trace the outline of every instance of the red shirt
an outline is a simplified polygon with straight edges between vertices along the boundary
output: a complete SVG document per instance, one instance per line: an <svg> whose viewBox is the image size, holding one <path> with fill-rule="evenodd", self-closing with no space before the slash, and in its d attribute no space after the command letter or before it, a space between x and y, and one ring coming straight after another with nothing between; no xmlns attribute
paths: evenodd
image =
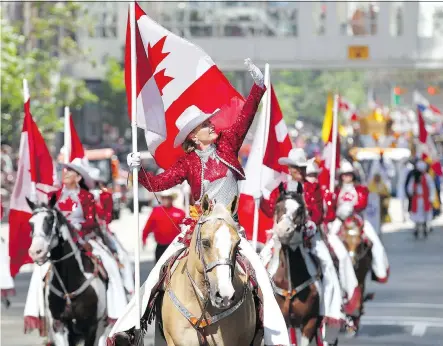
<svg viewBox="0 0 443 346"><path fill-rule="evenodd" d="M163 245L167 245L171 243L174 239L180 232L180 228L179 224L182 222L185 217L185 212L182 210L175 207L166 208L161 206L154 207L150 216L144 228L142 238L143 244L145 244L147 238L150 233L154 233L154 236L157 243Z"/></svg>

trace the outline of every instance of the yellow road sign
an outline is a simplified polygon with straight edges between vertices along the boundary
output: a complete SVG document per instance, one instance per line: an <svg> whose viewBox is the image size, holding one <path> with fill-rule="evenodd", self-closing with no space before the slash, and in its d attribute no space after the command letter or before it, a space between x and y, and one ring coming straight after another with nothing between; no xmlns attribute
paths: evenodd
<svg viewBox="0 0 443 346"><path fill-rule="evenodd" d="M369 47L367 46L348 46L348 58L352 60L367 59L369 58Z"/></svg>

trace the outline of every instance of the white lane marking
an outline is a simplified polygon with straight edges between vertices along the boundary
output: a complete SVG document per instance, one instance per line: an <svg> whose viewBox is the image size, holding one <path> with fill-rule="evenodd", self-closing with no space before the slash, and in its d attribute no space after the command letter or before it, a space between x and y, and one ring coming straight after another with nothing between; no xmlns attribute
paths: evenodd
<svg viewBox="0 0 443 346"><path fill-rule="evenodd" d="M439 304L419 303L374 303L368 302L366 307L383 308L413 308L434 309L443 309L443 304Z"/></svg>
<svg viewBox="0 0 443 346"><path fill-rule="evenodd" d="M387 326L391 325L412 326L422 323L428 327L432 327L443 328L443 318L427 317L402 316L401 316L362 316L362 325L383 325Z"/></svg>
<svg viewBox="0 0 443 346"><path fill-rule="evenodd" d="M427 325L423 323L417 323L419 324L415 324L412 330L411 335L413 336L417 336L421 337L426 333Z"/></svg>

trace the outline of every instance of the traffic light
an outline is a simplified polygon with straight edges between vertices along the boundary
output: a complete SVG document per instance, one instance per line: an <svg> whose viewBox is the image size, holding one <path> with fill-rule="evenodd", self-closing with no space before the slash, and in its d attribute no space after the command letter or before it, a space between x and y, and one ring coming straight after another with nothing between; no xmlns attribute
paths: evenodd
<svg viewBox="0 0 443 346"><path fill-rule="evenodd" d="M400 104L400 96L406 92L406 89L402 89L401 87L397 86L393 88L392 93L392 105L395 106L401 105Z"/></svg>
<svg viewBox="0 0 443 346"><path fill-rule="evenodd" d="M437 86L429 86L427 89L428 94L434 96L440 93L439 87Z"/></svg>

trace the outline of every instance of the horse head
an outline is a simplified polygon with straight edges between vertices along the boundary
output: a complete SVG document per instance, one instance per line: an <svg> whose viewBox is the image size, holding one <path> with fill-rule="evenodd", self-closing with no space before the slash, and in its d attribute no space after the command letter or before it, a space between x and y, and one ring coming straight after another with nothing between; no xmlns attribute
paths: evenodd
<svg viewBox="0 0 443 346"><path fill-rule="evenodd" d="M63 242L63 236L61 230L62 226L67 224L65 219L61 213L55 208L54 209L57 200L55 194L54 194L47 205L43 203L38 204L33 202L26 198L28 204L32 211L32 215L29 221L31 228L32 243L28 251L31 258L36 264L41 265L45 263L49 259L51 251Z"/></svg>
<svg viewBox="0 0 443 346"><path fill-rule="evenodd" d="M224 309L229 308L234 299L235 291L233 284L234 270L240 237L238 233L238 226L232 216L237 207L237 197L235 197L231 204L227 207L222 204L212 204L206 194L202 201L202 208L203 214L198 222L191 246L195 246L199 260L194 263L196 270L204 277L204 281L209 292L209 297L213 306L220 309Z"/></svg>
<svg viewBox="0 0 443 346"><path fill-rule="evenodd" d="M344 220L340 234L343 242L348 251L352 261L355 266L357 259L357 254L363 242L363 223L358 216L350 216Z"/></svg>
<svg viewBox="0 0 443 346"><path fill-rule="evenodd" d="M303 197L301 193L291 191L289 192L282 191L277 201L275 210L274 219L275 223L274 227L274 231L281 243L287 245L290 243L301 243L303 239L301 232L307 221L307 211Z"/></svg>

